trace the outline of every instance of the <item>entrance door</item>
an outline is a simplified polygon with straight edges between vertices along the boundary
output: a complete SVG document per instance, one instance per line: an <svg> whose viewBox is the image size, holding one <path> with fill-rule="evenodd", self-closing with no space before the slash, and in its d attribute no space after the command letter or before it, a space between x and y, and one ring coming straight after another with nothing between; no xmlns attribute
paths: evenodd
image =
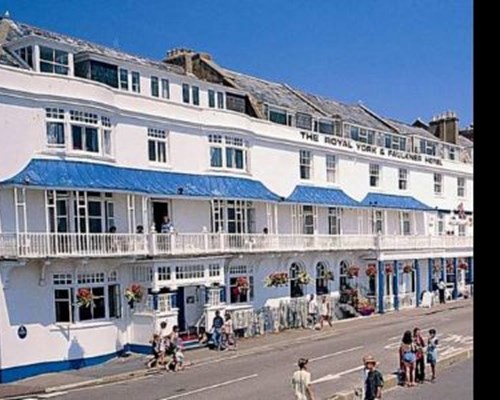
<svg viewBox="0 0 500 400"><path fill-rule="evenodd" d="M190 327L194 327L196 325L203 314L204 310L204 288L199 286L188 286L186 287L180 287L178 293L180 301L179 314L179 329L182 331L187 331Z"/></svg>
<svg viewBox="0 0 500 400"><path fill-rule="evenodd" d="M161 224L162 226L164 216L170 217L169 210L169 206L168 202L153 202L153 218L155 226L156 232L161 232Z"/></svg>

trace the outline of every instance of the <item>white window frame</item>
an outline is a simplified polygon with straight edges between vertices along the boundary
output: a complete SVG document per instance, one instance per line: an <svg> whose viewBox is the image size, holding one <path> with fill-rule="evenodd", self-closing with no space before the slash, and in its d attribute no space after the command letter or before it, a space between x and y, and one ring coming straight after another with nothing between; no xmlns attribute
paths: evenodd
<svg viewBox="0 0 500 400"><path fill-rule="evenodd" d="M50 47L44 46L39 46L39 58L38 63L39 71L43 73L47 73L67 76L70 72L69 57L69 53L66 51ZM52 51L52 60L42 59L42 48ZM42 64L50 65L53 71L42 71ZM66 62L57 61L61 56L65 57ZM60 72L56 72L59 70L65 71L64 73ZM58 58L57 53L61 53Z"/></svg>
<svg viewBox="0 0 500 400"><path fill-rule="evenodd" d="M208 134L209 148L209 160L210 168L221 170L221 169L230 171L241 172L249 172L249 145L247 141L241 138L236 136L216 134ZM221 165L212 165L213 160L212 156L215 151L220 152ZM237 167L238 154L241 154L241 168Z"/></svg>
<svg viewBox="0 0 500 400"><path fill-rule="evenodd" d="M341 235L342 233L342 215L343 209L336 207L329 207L328 210L328 231L329 235Z"/></svg>
<svg viewBox="0 0 500 400"><path fill-rule="evenodd" d="M457 197L461 198L465 198L466 196L466 178L464 177L457 177Z"/></svg>
<svg viewBox="0 0 500 400"><path fill-rule="evenodd" d="M326 166L326 181L329 183L336 183L337 181L337 156L333 154L327 154L325 158Z"/></svg>
<svg viewBox="0 0 500 400"><path fill-rule="evenodd" d="M121 90L125 90L128 91L129 89L129 74L128 69L123 68L119 68L119 73L118 71L119 77L118 75L119 81L119 86Z"/></svg>
<svg viewBox="0 0 500 400"><path fill-rule="evenodd" d="M160 81L158 77L156 76L150 76L150 93L152 97L160 98Z"/></svg>
<svg viewBox="0 0 500 400"><path fill-rule="evenodd" d="M207 93L208 97L208 107L211 108L215 108L216 106L216 94L215 90L211 89L208 89Z"/></svg>
<svg viewBox="0 0 500 400"><path fill-rule="evenodd" d="M313 153L309 150L299 150L299 176L301 180L312 180L313 176Z"/></svg>
<svg viewBox="0 0 500 400"><path fill-rule="evenodd" d="M46 116L45 114L46 122L46 142L48 147L55 148L65 148L67 140L66 135L66 126L65 113L64 109L56 107L45 107ZM53 125L62 126L62 142L51 143L49 139L50 137L49 131Z"/></svg>
<svg viewBox="0 0 500 400"><path fill-rule="evenodd" d="M444 185L443 183L444 179L443 175L438 173L434 173L433 175L434 185L434 194L438 196L439 196L443 195L444 189Z"/></svg>
<svg viewBox="0 0 500 400"><path fill-rule="evenodd" d="M372 228L372 233L374 234L378 234L379 232L384 235L384 211L379 209L374 209L373 211Z"/></svg>
<svg viewBox="0 0 500 400"><path fill-rule="evenodd" d="M411 225L411 217L410 212L405 211L401 211L400 214L400 231L401 235L407 236L412 234Z"/></svg>
<svg viewBox="0 0 500 400"><path fill-rule="evenodd" d="M170 84L169 80L170 79L162 78L160 84L161 82L161 98L164 99L170 99Z"/></svg>
<svg viewBox="0 0 500 400"><path fill-rule="evenodd" d="M141 82L141 77L140 73L136 71L132 71L131 74L131 88L132 92L136 93L140 93L141 91L141 87L140 80Z"/></svg>
<svg viewBox="0 0 500 400"><path fill-rule="evenodd" d="M227 294L226 298L229 304L245 304L252 303L254 299L255 285L254 269L253 266L241 265L236 265L228 267L228 280L229 284L227 288ZM232 301L232 293L233 287L236 287L236 281L232 285L231 280L236 280L241 277L246 278L249 285L249 288L246 294L246 301Z"/></svg>
<svg viewBox="0 0 500 400"><path fill-rule="evenodd" d="M225 93L223 92L218 91L216 95L217 99L216 100L217 108L220 109L225 109Z"/></svg>
<svg viewBox="0 0 500 400"><path fill-rule="evenodd" d="M380 187L381 185L381 168L379 164L375 164L371 163L369 165L369 186L372 187ZM376 180L373 181L374 184L372 184L372 178Z"/></svg>
<svg viewBox="0 0 500 400"><path fill-rule="evenodd" d="M407 191L408 189L409 173L408 169L404 168L399 168L398 171L398 186L399 190Z"/></svg>
<svg viewBox="0 0 500 400"><path fill-rule="evenodd" d="M169 161L169 133L166 129L154 128L149 127L147 131L148 141L148 161L151 163L163 165L168 165ZM154 160L151 160L151 155L150 151L152 143L154 147ZM164 147L164 150L161 148Z"/></svg>

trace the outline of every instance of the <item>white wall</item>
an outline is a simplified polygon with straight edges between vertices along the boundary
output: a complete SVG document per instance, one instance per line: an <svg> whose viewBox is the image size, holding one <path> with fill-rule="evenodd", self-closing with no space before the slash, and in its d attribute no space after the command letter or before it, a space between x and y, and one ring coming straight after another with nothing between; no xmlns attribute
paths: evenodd
<svg viewBox="0 0 500 400"><path fill-rule="evenodd" d="M209 233L211 231L210 212L210 202L207 200L191 200L177 199L172 201L172 221L175 227L175 230L180 233L201 233L204 227L206 227Z"/></svg>

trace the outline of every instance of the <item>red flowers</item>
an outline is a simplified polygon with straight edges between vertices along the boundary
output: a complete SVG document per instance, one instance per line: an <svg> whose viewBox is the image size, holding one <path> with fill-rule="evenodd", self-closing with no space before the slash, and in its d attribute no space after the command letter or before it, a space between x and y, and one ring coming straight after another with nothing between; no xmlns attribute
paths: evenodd
<svg viewBox="0 0 500 400"><path fill-rule="evenodd" d="M385 264L385 272L388 276L389 275L393 273L393 265L391 264Z"/></svg>
<svg viewBox="0 0 500 400"><path fill-rule="evenodd" d="M467 271L468 269L468 264L464 262L463 262L459 264L458 267L459 269Z"/></svg>
<svg viewBox="0 0 500 400"><path fill-rule="evenodd" d="M289 284L288 283L288 273L284 272L275 272L277 273L272 273L266 278L265 285L267 287L276 287Z"/></svg>
<svg viewBox="0 0 500 400"><path fill-rule="evenodd" d="M403 273L411 273L413 270L413 266L409 264L406 264L403 268Z"/></svg>
<svg viewBox="0 0 500 400"><path fill-rule="evenodd" d="M94 297L90 289L86 288L79 288L77 292L77 305L81 307L88 307L92 304Z"/></svg>
<svg viewBox="0 0 500 400"><path fill-rule="evenodd" d="M369 265L365 271L366 275L369 277L375 277L377 273L377 267L376 269L375 265Z"/></svg>
<svg viewBox="0 0 500 400"><path fill-rule="evenodd" d="M130 287L125 290L125 296L129 302L140 302L143 296L143 291L142 287L138 284L132 284Z"/></svg>

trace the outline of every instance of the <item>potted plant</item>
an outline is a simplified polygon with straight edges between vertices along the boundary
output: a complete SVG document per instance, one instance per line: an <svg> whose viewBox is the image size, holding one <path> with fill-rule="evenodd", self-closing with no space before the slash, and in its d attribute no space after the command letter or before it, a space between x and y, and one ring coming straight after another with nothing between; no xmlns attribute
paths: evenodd
<svg viewBox="0 0 500 400"><path fill-rule="evenodd" d="M93 303L94 297L90 289L88 288L79 288L77 292L77 305L80 307L85 307L87 308Z"/></svg>
<svg viewBox="0 0 500 400"><path fill-rule="evenodd" d="M436 263L433 263L433 271L435 274L440 273L441 269L441 268L440 264Z"/></svg>
<svg viewBox="0 0 500 400"><path fill-rule="evenodd" d="M406 264L403 268L403 273L409 274L410 273L413 271L413 266L410 264Z"/></svg>
<svg viewBox="0 0 500 400"><path fill-rule="evenodd" d="M451 262L446 265L446 270L448 274L454 273L453 272L453 265Z"/></svg>
<svg viewBox="0 0 500 400"><path fill-rule="evenodd" d="M328 269L325 273L323 278L329 280L333 281L334 279L334 275L333 271L329 270Z"/></svg>
<svg viewBox="0 0 500 400"><path fill-rule="evenodd" d="M133 308L135 302L140 302L142 299L143 295L143 291L142 287L138 284L131 284L131 286L125 290L125 296L130 307L131 308Z"/></svg>
<svg viewBox="0 0 500 400"><path fill-rule="evenodd" d="M377 269L374 265L370 265L366 268L365 273L368 277L375 277L377 274Z"/></svg>
<svg viewBox="0 0 500 400"><path fill-rule="evenodd" d="M288 284L288 273L284 272L275 272L277 273L272 273L267 276L265 282L265 287L276 287L283 286Z"/></svg>
<svg viewBox="0 0 500 400"><path fill-rule="evenodd" d="M349 267L348 266L346 273L347 277L350 278L357 277L359 274L359 267L353 265Z"/></svg>
<svg viewBox="0 0 500 400"><path fill-rule="evenodd" d="M244 293L249 289L249 282L247 277L245 277L241 276L236 279L236 286L235 288L237 292L237 294Z"/></svg>
<svg viewBox="0 0 500 400"><path fill-rule="evenodd" d="M468 270L468 264L464 262L461 262L458 266L459 269L466 271Z"/></svg>
<svg viewBox="0 0 500 400"><path fill-rule="evenodd" d="M364 298L359 298L358 303L357 310L361 315L366 316L370 315L375 311L375 307L374 306L368 299L363 297Z"/></svg>

